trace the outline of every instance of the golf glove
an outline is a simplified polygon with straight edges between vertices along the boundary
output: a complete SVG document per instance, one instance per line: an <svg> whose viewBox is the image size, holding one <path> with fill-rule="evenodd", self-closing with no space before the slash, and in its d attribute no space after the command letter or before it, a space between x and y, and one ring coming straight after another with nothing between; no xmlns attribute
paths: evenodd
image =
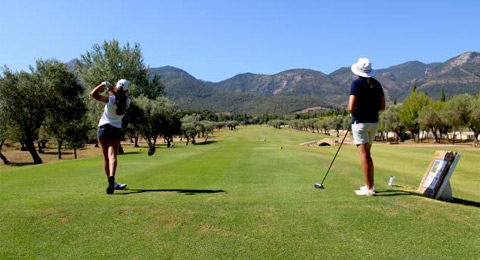
<svg viewBox="0 0 480 260"><path fill-rule="evenodd" d="M110 88L112 86L111 83L107 82L109 81L105 81L103 82L105 86L105 88Z"/></svg>

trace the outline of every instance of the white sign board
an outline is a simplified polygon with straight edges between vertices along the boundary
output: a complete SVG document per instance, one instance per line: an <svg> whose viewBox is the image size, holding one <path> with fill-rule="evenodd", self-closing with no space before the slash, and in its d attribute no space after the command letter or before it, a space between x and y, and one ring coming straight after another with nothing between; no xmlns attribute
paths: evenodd
<svg viewBox="0 0 480 260"><path fill-rule="evenodd" d="M436 151L422 180L418 188L418 192L424 195L432 198L448 200L452 199L451 188L449 180L461 156L458 153L449 151Z"/></svg>

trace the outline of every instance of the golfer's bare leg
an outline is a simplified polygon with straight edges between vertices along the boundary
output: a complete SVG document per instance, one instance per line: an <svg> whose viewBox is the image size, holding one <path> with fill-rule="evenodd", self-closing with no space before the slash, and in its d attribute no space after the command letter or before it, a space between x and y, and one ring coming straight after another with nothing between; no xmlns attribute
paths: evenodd
<svg viewBox="0 0 480 260"><path fill-rule="evenodd" d="M371 190L373 187L373 162L371 158L370 152L371 144L359 144L361 145L357 145L357 150L360 157L361 164L364 175L365 183L366 181L367 189Z"/></svg>
<svg viewBox="0 0 480 260"><path fill-rule="evenodd" d="M109 141L107 140L99 140L102 149L104 160L104 168L107 178L110 176L109 157L108 153L109 147Z"/></svg>
<svg viewBox="0 0 480 260"><path fill-rule="evenodd" d="M108 148L109 168L110 169L109 176L115 176L117 164L117 154L120 143L120 140L110 140Z"/></svg>
<svg viewBox="0 0 480 260"><path fill-rule="evenodd" d="M367 144L368 153L370 160L369 159L370 164L369 169L369 178L372 188L374 185L374 167L373 160L371 156L371 152L372 144Z"/></svg>

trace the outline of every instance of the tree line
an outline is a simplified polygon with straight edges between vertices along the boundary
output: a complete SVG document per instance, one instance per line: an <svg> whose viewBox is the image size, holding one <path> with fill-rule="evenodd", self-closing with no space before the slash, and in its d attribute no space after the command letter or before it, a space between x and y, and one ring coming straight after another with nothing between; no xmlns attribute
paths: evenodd
<svg viewBox="0 0 480 260"><path fill-rule="evenodd" d="M425 93L417 91L414 85L410 94L401 104L396 104L396 102L380 115L379 122L379 131L378 138L384 140L388 140L388 134L393 132L395 141L404 141L408 139L413 139L418 143L430 136L436 143L440 143L445 140L449 142L455 143L457 138L456 133L466 129L473 132L474 145L478 146L478 137L480 133L480 93L476 96L468 94L463 94L454 96L447 100L443 90L440 100L434 100ZM328 134L331 129L336 130L338 138L339 130L347 130L351 121L351 117L347 114L345 110L338 109L332 113L313 118L306 117L298 118L278 118L269 120L267 125L277 128L281 128L284 126L298 130L316 132Z"/></svg>
<svg viewBox="0 0 480 260"><path fill-rule="evenodd" d="M74 69L54 59L36 61L35 66L30 66L30 71L13 72L5 65L0 76L0 158L8 165L8 160L1 152L6 140L13 142L20 142L22 149L29 151L35 164L43 163L40 156L47 143L56 143L59 158L62 157L62 148L73 148L76 159L76 151L87 143L96 142L96 127L103 111L103 105L88 97L88 91L103 81L115 82L122 77L131 81L130 95L132 99L132 104L124 118L123 127L127 138L137 145L141 136L148 145L150 155L154 153L158 138L163 138L169 148L175 136L186 138L186 144L195 144L198 138L203 138L207 141L213 130L226 127L232 130L239 124L265 124L278 128L285 125L299 130L328 133L330 129L339 130L348 128L351 119L345 109L339 109L313 114L296 114L284 117L266 113L262 116L252 116L244 114L216 113L208 110L200 111L182 111L171 101L164 97L164 87L158 74L150 75L150 70L144 63L139 44L120 46L119 41L113 40L94 45L92 49L81 55L73 65ZM467 128L473 131L476 145L480 131L480 98L467 94L455 96L447 100L443 91L441 100L434 100L424 93L417 93L415 85L412 91L402 104L395 103L380 115L379 132L388 137L389 132L395 133L395 139L403 141L412 137L418 142L423 141L420 133L430 133L437 143L445 139L455 142L457 131ZM453 133L451 139L448 133Z"/></svg>
<svg viewBox="0 0 480 260"><path fill-rule="evenodd" d="M465 129L472 130L475 147L478 143L478 136L480 133L480 93L476 96L466 94L456 95L447 100L443 91L440 100L434 100L425 93L416 91L415 84L410 94L401 104L391 106L381 114L380 121L379 130L385 134L388 132L394 132L396 140L403 141L410 137L414 139L417 143L422 141L425 136L432 135L435 142L439 143L446 139L454 144L456 141L456 133Z"/></svg>
<svg viewBox="0 0 480 260"><path fill-rule="evenodd" d="M96 142L96 130L104 105L88 97L89 90L104 81L115 82L123 77L132 83L128 94L132 99L131 107L129 108L122 124L126 137L138 144L138 140L141 136L149 146L149 155L154 153L157 139L163 137L169 148L174 136L186 138L188 143L195 143L195 137L205 137L205 141L215 128L227 127L233 130L239 123L235 118L243 119L246 123L252 119L245 115L214 114L210 111L180 111L174 103L163 96L164 88L158 75L149 76L149 68L144 64L140 46L127 44L122 47L116 39L97 44L75 61L74 69L55 59L37 60L35 66L30 66L30 71L13 72L7 66L3 67L0 77L0 157L6 165L10 163L1 150L6 141L20 142L23 149L29 151L35 164L43 163L38 153L42 153L48 143L54 142L58 149L58 154L60 159L62 147L74 149L75 159L77 149L90 142Z"/></svg>

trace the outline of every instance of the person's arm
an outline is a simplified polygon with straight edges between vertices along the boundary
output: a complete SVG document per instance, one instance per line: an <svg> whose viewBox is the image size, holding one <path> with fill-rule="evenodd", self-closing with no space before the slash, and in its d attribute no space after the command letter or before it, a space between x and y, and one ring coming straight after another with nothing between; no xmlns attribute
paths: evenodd
<svg viewBox="0 0 480 260"><path fill-rule="evenodd" d="M357 98L355 95L350 95L349 98L348 110L350 114L353 114L356 106Z"/></svg>
<svg viewBox="0 0 480 260"><path fill-rule="evenodd" d="M384 111L385 109L385 105L386 107L385 102L385 97L381 97L380 102L380 106L379 111Z"/></svg>
<svg viewBox="0 0 480 260"><path fill-rule="evenodd" d="M107 81L105 81L100 84L93 89L91 91L89 94L91 97L99 101L104 103L108 103L109 99L107 96L104 96L99 93L102 90L108 88L112 89L112 85Z"/></svg>
<svg viewBox="0 0 480 260"><path fill-rule="evenodd" d="M116 88L112 86L110 86L108 87L108 91L107 91L109 96L115 96L116 94Z"/></svg>
<svg viewBox="0 0 480 260"><path fill-rule="evenodd" d="M378 93L380 98L379 111L384 111L386 107L385 97L384 93L383 88L380 83L380 82L377 81L379 86L378 90L380 91Z"/></svg>

